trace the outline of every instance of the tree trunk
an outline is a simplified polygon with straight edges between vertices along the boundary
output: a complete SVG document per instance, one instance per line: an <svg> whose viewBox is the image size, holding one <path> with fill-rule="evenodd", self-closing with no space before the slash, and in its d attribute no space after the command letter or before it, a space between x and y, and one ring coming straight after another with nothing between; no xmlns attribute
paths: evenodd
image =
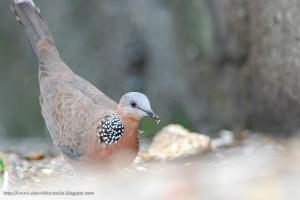
<svg viewBox="0 0 300 200"><path fill-rule="evenodd" d="M241 98L237 99L240 104L241 112L245 112L245 126L252 129L261 130L265 132L290 133L295 133L299 129L300 123L300 30L300 2L297 0L255 0L251 1L243 0L233 0L219 1L215 0L211 6L213 13L217 13L219 9L223 15L219 16L214 14L216 25L224 23L223 30L217 37L222 39L221 44L227 44L222 46L221 51L225 55L225 60L236 60L243 61L233 64L240 67L240 83L239 81Z"/></svg>

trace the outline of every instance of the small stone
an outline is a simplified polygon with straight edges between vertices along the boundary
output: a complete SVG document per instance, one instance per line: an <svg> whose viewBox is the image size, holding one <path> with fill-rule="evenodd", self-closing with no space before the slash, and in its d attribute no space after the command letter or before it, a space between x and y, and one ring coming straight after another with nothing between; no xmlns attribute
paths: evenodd
<svg viewBox="0 0 300 200"><path fill-rule="evenodd" d="M135 170L142 171L148 171L147 168L140 166L139 166L135 168L137 169Z"/></svg>
<svg viewBox="0 0 300 200"><path fill-rule="evenodd" d="M41 182L41 179L37 178L32 179L36 182Z"/></svg>
<svg viewBox="0 0 300 200"><path fill-rule="evenodd" d="M164 128L154 137L153 141L150 145L148 152L150 156L160 160L170 160L175 159L180 157L184 157L192 155L200 154L211 150L211 141L210 137L202 134L196 133L191 132L179 125L169 125Z"/></svg>
<svg viewBox="0 0 300 200"><path fill-rule="evenodd" d="M35 153L31 153L25 156L24 158L29 161L36 160L41 160L45 158L45 156L43 152L33 152Z"/></svg>
<svg viewBox="0 0 300 200"><path fill-rule="evenodd" d="M49 174L48 175L52 173L54 171L50 169L44 169L41 171L45 174Z"/></svg>
<svg viewBox="0 0 300 200"><path fill-rule="evenodd" d="M220 137L218 138L216 138L212 140L212 148L215 149L221 148L224 147L230 147L235 145L236 143L236 141L234 133L230 131L226 130L223 130L219 132Z"/></svg>
<svg viewBox="0 0 300 200"><path fill-rule="evenodd" d="M149 155L148 151L146 151L140 150L136 159L136 160L141 162L141 160L144 161L149 161L153 160L153 156Z"/></svg>

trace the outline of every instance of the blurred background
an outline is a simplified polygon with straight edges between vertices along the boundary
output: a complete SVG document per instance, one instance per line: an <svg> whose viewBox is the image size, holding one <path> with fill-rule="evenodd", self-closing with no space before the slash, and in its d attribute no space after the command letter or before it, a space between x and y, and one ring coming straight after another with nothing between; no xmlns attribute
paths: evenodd
<svg viewBox="0 0 300 200"><path fill-rule="evenodd" d="M95 85L106 94L117 102L123 94L129 91L141 91L149 96L153 108L162 118L161 127L170 123L179 123L192 130L208 134L215 134L221 129L241 130L248 129L284 136L298 133L300 122L300 20L299 12L300 6L299 1L263 0L191 0L187 1L175 0L88 0L36 0L43 16L51 30L62 58L75 72ZM22 29L9 9L9 0L0 2L0 137L26 138L30 137L49 137L40 112L37 62ZM141 124L146 136L150 137L160 128L150 120L144 119Z"/></svg>

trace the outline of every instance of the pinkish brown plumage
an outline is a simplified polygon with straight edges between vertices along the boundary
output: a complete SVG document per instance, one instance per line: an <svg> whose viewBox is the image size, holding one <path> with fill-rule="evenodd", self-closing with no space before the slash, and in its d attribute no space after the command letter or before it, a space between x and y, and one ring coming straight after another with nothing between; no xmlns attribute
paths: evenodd
<svg viewBox="0 0 300 200"><path fill-rule="evenodd" d="M99 165L111 161L115 158L125 157L124 162L129 163L134 159L139 149L138 132L138 126L140 119L144 116L150 116L158 121L158 116L153 113L148 98L141 93L133 92L125 94L121 99L119 104L117 104L88 82L74 73L63 61L60 57L48 28L32 0L14 0L12 6L17 18L24 27L28 39L38 59L39 63L40 102L42 110L42 114L50 134L56 147L69 159L75 162Z"/></svg>

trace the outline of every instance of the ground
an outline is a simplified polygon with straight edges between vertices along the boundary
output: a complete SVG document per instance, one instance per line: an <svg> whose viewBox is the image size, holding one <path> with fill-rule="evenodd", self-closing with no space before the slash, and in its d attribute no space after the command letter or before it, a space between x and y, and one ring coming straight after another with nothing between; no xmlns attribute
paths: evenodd
<svg viewBox="0 0 300 200"><path fill-rule="evenodd" d="M176 132L179 143L173 140L171 146L166 145L160 138L164 139L165 134L170 132L162 130L150 145L144 145L134 163L129 167L119 172L108 173L89 176L79 174L71 168L58 153L41 151L21 152L9 150L3 152L7 166L7 170L9 174L7 191L52 192L64 192L64 195L74 195L97 196L114 198L123 197L131 197L153 199L221 199L225 196L229 199L296 199L300 197L298 188L300 181L300 152L297 146L297 139L281 140L246 131L238 133L234 133L227 131L222 131L221 136L210 140L205 144L200 140L202 147L193 144L196 149L192 150L189 144L184 144L189 147L181 146L188 137L194 137L193 133L175 126L168 129ZM159 150L164 155L153 154L153 148L163 148L171 148L167 151ZM171 155L176 151L176 156ZM46 196L50 194L39 194Z"/></svg>

